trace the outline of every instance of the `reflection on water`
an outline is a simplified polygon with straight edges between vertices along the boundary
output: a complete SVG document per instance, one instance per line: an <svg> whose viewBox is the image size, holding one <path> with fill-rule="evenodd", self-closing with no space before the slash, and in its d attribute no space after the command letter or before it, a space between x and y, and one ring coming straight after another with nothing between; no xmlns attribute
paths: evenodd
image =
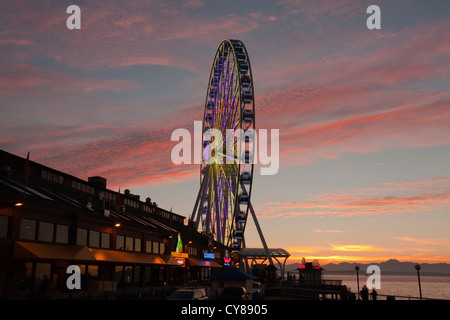
<svg viewBox="0 0 450 320"><path fill-rule="evenodd" d="M377 290L378 294L387 295L420 297L417 275L385 275L381 274L381 289ZM425 276L421 275L420 277L422 293L422 298L446 299L450 299L450 276ZM349 275L329 274L325 273L323 276L324 279L333 279L342 280L342 284L350 287L353 292L357 292L357 284L356 275ZM366 284L367 278L371 275L366 275L360 272L359 277L359 288Z"/></svg>

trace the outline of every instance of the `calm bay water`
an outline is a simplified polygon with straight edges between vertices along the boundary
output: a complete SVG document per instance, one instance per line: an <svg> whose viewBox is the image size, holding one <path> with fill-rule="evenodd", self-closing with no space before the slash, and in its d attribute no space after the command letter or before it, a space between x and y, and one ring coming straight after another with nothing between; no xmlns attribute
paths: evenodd
<svg viewBox="0 0 450 320"><path fill-rule="evenodd" d="M420 297L418 281L417 275L385 275L381 274L381 289L377 290L378 294L403 296ZM450 276L427 276L421 275L420 277L422 293L423 298L443 299L450 300ZM323 274L323 279L327 279L342 280L342 284L350 288L352 292L357 293L357 284L356 275ZM366 284L367 279L367 275L359 273L359 288ZM385 299L385 297L381 297L378 299Z"/></svg>

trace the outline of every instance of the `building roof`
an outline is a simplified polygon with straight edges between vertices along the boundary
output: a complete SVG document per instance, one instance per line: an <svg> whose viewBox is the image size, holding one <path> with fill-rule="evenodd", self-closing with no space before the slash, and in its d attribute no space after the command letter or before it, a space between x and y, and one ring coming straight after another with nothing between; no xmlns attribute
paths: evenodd
<svg viewBox="0 0 450 320"><path fill-rule="evenodd" d="M154 204L140 201L133 195L110 190L106 188L106 179L99 177L91 177L88 182L81 179L12 154L0 149L0 203L12 205L24 202L28 205L40 205L61 210L66 213L73 212L86 215L95 216L111 223L120 222L129 225L133 225L155 231L161 231L171 234L178 233L186 228L181 221L186 218L158 207ZM133 200L130 206L123 201L128 199ZM26 177L24 167L28 167L28 174ZM98 184L98 180L104 180L102 185Z"/></svg>
<svg viewBox="0 0 450 320"><path fill-rule="evenodd" d="M264 248L244 248L239 251L239 254L243 257L262 258L266 257L266 253ZM268 248L269 252L272 257L286 257L286 258L290 256L289 252L281 248Z"/></svg>

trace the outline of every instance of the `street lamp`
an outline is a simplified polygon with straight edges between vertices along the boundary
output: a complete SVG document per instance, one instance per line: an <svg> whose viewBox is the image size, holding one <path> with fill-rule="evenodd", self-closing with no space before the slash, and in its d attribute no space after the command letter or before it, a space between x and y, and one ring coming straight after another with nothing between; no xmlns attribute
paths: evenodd
<svg viewBox="0 0 450 320"><path fill-rule="evenodd" d="M357 288L358 300L360 299L359 286L359 271L360 267L357 265L356 264L355 268L357 276Z"/></svg>
<svg viewBox="0 0 450 320"><path fill-rule="evenodd" d="M422 300L421 284L420 281L420 272L421 266L418 264L416 264L415 269L417 270L418 280L419 287L420 299Z"/></svg>

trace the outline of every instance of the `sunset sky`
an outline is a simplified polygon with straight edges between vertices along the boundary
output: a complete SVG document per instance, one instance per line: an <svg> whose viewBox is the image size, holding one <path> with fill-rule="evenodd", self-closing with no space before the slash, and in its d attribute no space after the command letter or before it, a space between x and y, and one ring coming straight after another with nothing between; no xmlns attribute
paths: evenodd
<svg viewBox="0 0 450 320"><path fill-rule="evenodd" d="M292 254L287 263L316 259L321 263L346 261L377 262L393 258L403 261L424 262L450 262L450 1L358 1L354 0L300 1L244 1L189 0L181 1L42 1L2 0L0 6L0 149L25 157L29 151L32 160L84 179L96 175L106 177L110 190L129 189L143 199L150 197L162 207L188 217L193 208L199 187L199 165L174 165L170 158L172 147L171 132L180 127L193 132L194 121L201 121L210 69L217 45L225 38L240 39L245 43L251 59L256 99L256 129L280 129L280 169L275 176L254 176L252 200L269 247L286 249ZM81 7L81 30L68 30L66 9L71 3ZM381 9L381 30L368 30L366 7L376 3ZM262 247L252 222L246 231L247 247Z"/></svg>

